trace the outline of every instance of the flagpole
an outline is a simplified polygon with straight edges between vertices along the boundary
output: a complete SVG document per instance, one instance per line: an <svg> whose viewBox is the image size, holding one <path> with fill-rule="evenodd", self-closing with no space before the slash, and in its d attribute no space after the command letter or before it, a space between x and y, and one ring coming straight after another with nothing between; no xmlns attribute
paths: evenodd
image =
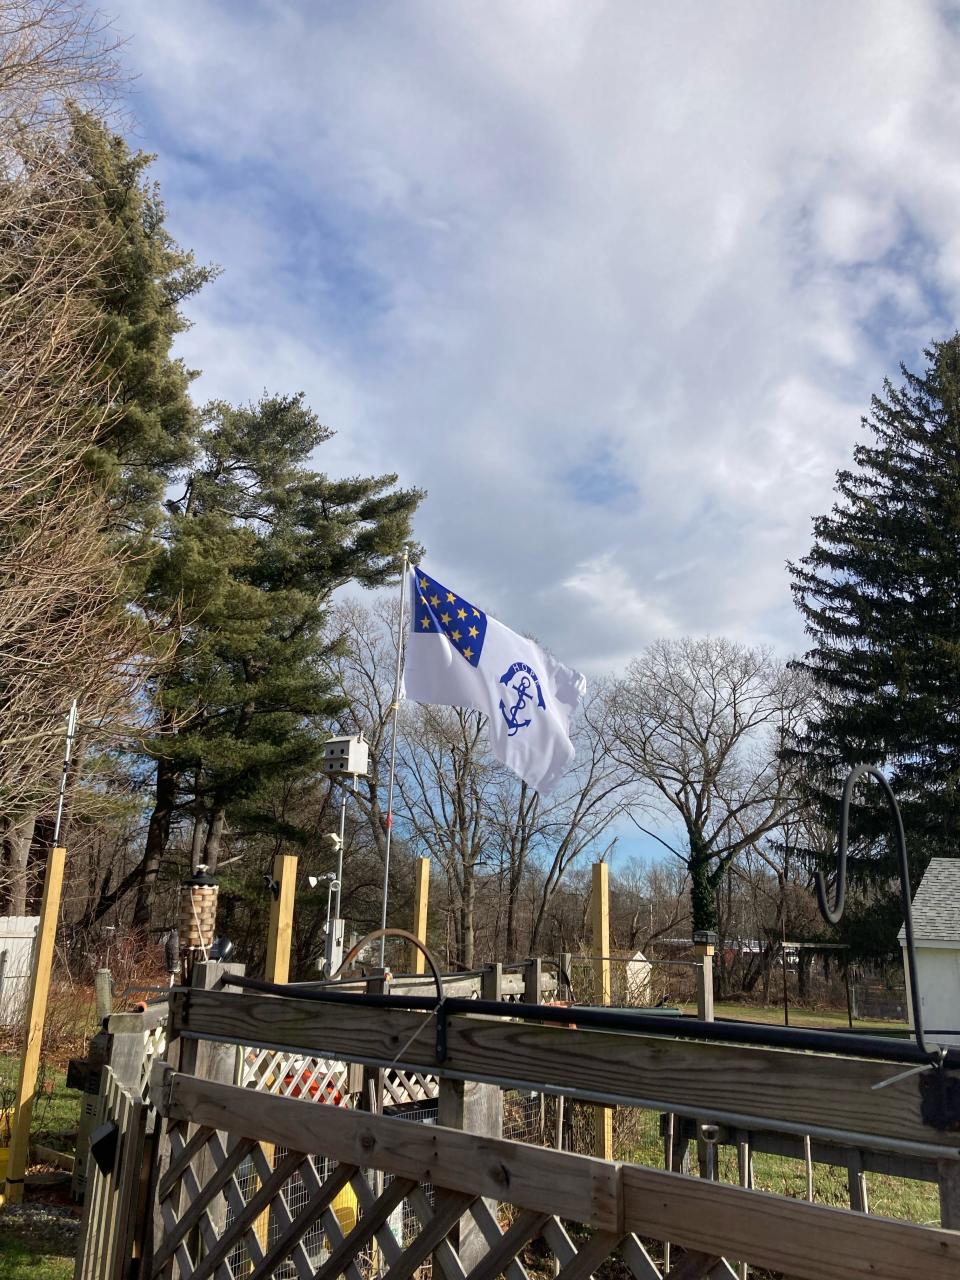
<svg viewBox="0 0 960 1280"><path fill-rule="evenodd" d="M409 551L405 546L401 579L400 604L397 637L397 654L392 711L393 716L387 802L387 809L381 925L381 929L386 930L387 918L390 862L393 821L393 801L395 781L397 741L398 735L398 719L400 700L400 685L402 670L403 646ZM380 937L380 967L385 965L385 936Z"/></svg>

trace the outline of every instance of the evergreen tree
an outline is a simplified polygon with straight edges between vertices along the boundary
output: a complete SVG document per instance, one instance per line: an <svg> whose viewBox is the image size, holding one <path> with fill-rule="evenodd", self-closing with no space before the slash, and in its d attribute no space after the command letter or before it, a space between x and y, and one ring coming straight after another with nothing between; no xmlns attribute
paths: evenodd
<svg viewBox="0 0 960 1280"><path fill-rule="evenodd" d="M246 830L270 820L270 791L279 779L288 784L315 771L327 723L344 702L326 671L331 642L323 627L330 593L351 581L377 587L396 575L420 492L397 489L394 475L336 481L308 467L309 456L332 435L297 396L264 398L258 405L236 410L220 403L208 408L196 462L179 497L169 502L161 553L156 557L143 597L158 619L177 613L181 620L180 641L171 664L153 683L161 733L147 747L156 762L156 799L141 864L100 903L104 910L136 882L135 924L148 922L157 874L178 813L193 818L192 861L215 867L228 821Z"/></svg>
<svg viewBox="0 0 960 1280"><path fill-rule="evenodd" d="M865 761L887 769L902 807L915 878L932 856L956 856L960 834L960 427L960 338L959 334L926 350L927 368L918 376L901 365L904 383L896 388L888 379L863 423L870 437L854 449L854 468L837 473L837 500L830 514L816 518L810 554L789 567L793 592L813 645L800 664L815 680L820 703L796 749L805 758L813 797L832 823L842 779L851 766ZM861 951L893 951L901 917L892 851L885 837L890 824L884 807L861 796L857 828L862 838L849 869L854 892L846 935Z"/></svg>
<svg viewBox="0 0 960 1280"><path fill-rule="evenodd" d="M218 273L215 268L196 265L193 254L180 248L165 228L165 209L157 185L146 177L154 156L131 150L125 139L88 112L74 111L69 148L72 161L86 177L87 234L98 269L91 291L98 337L102 349L107 403L104 423L87 463L100 475L110 494L115 533L138 553L137 564L144 566L149 537L163 517L162 500L167 486L194 454L197 421L187 389L196 374L171 353L174 339L190 326L180 306Z"/></svg>

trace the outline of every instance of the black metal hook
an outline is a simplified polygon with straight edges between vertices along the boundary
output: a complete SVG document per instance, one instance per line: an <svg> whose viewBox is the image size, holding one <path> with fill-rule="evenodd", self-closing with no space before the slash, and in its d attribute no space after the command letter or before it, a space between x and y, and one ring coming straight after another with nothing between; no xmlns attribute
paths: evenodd
<svg viewBox="0 0 960 1280"><path fill-rule="evenodd" d="M937 1051L928 1049L925 1042L916 965L912 908L912 898L905 835L901 812L893 790L885 774L871 764L861 764L852 769L845 782L840 805L837 875L833 907L828 903L825 879L818 869L815 874L815 885L820 912L829 923L836 925L842 917L845 905L849 832L849 812L854 789L861 777L870 776L879 783L894 821L899 865L901 903L903 911L908 973L915 1039L922 1052L930 1054L932 1060L937 1060Z"/></svg>

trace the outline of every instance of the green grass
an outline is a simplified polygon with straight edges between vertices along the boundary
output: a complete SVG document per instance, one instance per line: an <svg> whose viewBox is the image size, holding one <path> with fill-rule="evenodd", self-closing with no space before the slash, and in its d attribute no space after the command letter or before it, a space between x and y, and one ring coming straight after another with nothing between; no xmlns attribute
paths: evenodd
<svg viewBox="0 0 960 1280"><path fill-rule="evenodd" d="M866 1179L870 1214L924 1224L939 1225L939 1194L935 1183L868 1173ZM760 1190L801 1199L807 1196L806 1165L802 1159L758 1153L753 1159L755 1187ZM659 1120L655 1113L642 1113L641 1123L633 1144L624 1143L615 1153L618 1159L663 1168L663 1146L658 1136ZM813 1167L814 1202L824 1205L849 1208L850 1202L846 1168L816 1163ZM733 1147L721 1146L718 1152L719 1181L735 1184L739 1182L736 1151ZM695 1149L691 1148L690 1173L698 1173Z"/></svg>
<svg viewBox="0 0 960 1280"><path fill-rule="evenodd" d="M56 1236L48 1235L42 1241L24 1233L15 1225L5 1223L0 1211L0 1275L5 1280L70 1280L74 1270L73 1241L66 1238L58 1240Z"/></svg>
<svg viewBox="0 0 960 1280"><path fill-rule="evenodd" d="M66 1071L46 1065L42 1070L35 1099L31 1124L31 1139L61 1150L71 1150L70 1141L64 1141L64 1135L75 1135L79 1124L81 1096L78 1092L66 1088ZM12 1107L15 1097L20 1064L19 1058L12 1055L0 1055L0 1110ZM0 1118L0 1146L8 1140L7 1122Z"/></svg>
<svg viewBox="0 0 960 1280"><path fill-rule="evenodd" d="M783 1005L758 1005L730 1002L722 1002L715 1005L715 1017L777 1025L784 1025ZM789 1018L791 1026L837 1030L850 1030L846 1011L831 1009L808 1010L790 1007ZM854 1032L874 1033L900 1037L909 1034L906 1024L894 1020L856 1019L853 1028ZM684 1013L696 1013L694 1005L686 1005L682 1007Z"/></svg>

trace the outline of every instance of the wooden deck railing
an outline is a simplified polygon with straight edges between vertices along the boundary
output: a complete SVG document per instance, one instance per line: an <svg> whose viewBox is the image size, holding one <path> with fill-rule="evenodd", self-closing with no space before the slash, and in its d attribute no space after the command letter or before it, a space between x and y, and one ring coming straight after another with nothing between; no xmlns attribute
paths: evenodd
<svg viewBox="0 0 960 1280"><path fill-rule="evenodd" d="M895 1062L641 1034L581 1030L468 1013L448 1018L445 1059L437 1063L435 1027L430 1013L197 988L172 992L168 1029L169 1062L155 1062L147 1099L164 1126L163 1152L153 1174L153 1216L135 1256L145 1260L126 1280L288 1279L404 1280L432 1265L437 1280L537 1280L541 1277L659 1280L671 1245L671 1280L743 1274L746 1265L807 1280L896 1280L917 1274L937 1280L960 1276L960 1231L956 1231L960 1135L926 1122L928 1081ZM634 1163L611 1161L501 1139L490 1120L505 1089L531 1090L595 1103L645 1108L676 1117L677 1131L709 1124L760 1149L793 1148L810 1136L817 1157L940 1182L943 1217L941 1228L889 1220ZM350 1107L325 1105L293 1088L240 1088L229 1064L252 1049L267 1055L257 1061L355 1064L347 1074L364 1080ZM438 1097L437 1123L420 1124L372 1112L394 1099L383 1078L403 1090L405 1080L418 1081Z"/></svg>
<svg viewBox="0 0 960 1280"><path fill-rule="evenodd" d="M356 1266L363 1275L372 1242L381 1250L385 1280L407 1280L432 1254L448 1280L491 1280L513 1264L552 1273L557 1259L561 1280L577 1280L603 1271L607 1260L618 1258L638 1280L653 1280L661 1274L643 1240L669 1240L686 1250L671 1274L689 1279L711 1275L726 1257L808 1280L900 1280L911 1275L955 1280L960 1264L960 1234L862 1215L652 1169L626 1165L367 1114L245 1091L163 1069L154 1079L153 1096L170 1126L174 1155L160 1191L165 1230L151 1274L158 1278L172 1262L179 1280L202 1280L221 1273L238 1242L246 1244L254 1280L280 1274L289 1259L301 1276L327 1280ZM261 1189L245 1204L237 1193L234 1174L244 1159L255 1158L261 1140L287 1148L275 1169L260 1169ZM353 1230L344 1235L328 1213L336 1195L349 1182L363 1209ZM263 1210L272 1207L280 1220L275 1241L265 1249L252 1227ZM307 1257L300 1246L308 1229L326 1216L327 1240L318 1255ZM284 1207L283 1189L295 1178L307 1182L307 1199L295 1217ZM417 1224L404 1233L391 1220L397 1207L409 1199ZM208 1147L212 1152L203 1183L192 1172ZM371 1172L390 1177L379 1196L371 1190ZM326 1160L326 1176L318 1175L311 1156Z"/></svg>

